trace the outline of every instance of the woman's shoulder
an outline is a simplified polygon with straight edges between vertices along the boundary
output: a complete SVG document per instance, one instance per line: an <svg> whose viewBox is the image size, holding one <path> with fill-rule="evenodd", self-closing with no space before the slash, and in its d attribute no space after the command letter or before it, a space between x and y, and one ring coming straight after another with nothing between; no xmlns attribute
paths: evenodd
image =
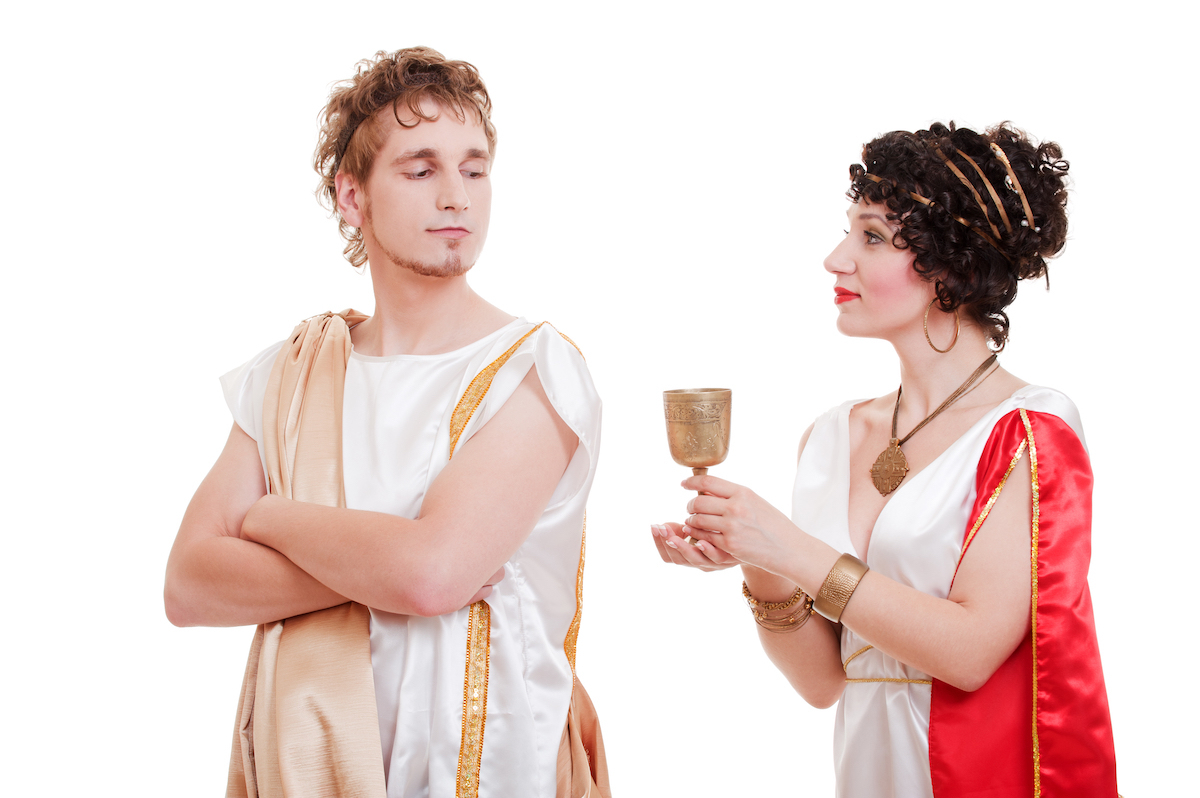
<svg viewBox="0 0 1200 798"><path fill-rule="evenodd" d="M1060 419L1071 428L1086 447L1081 416L1075 403L1064 393L1056 389L1041 385L1027 384L1020 388L1000 406L1000 416L1019 410L1055 416Z"/></svg>
<svg viewBox="0 0 1200 798"><path fill-rule="evenodd" d="M815 419L812 424L814 428L826 424L837 423L841 419L849 416L852 410L869 406L873 403L881 401L885 397L873 398L861 398L847 400L826 410Z"/></svg>
<svg viewBox="0 0 1200 798"><path fill-rule="evenodd" d="M802 456L812 442L819 442L828 447L836 447L837 443L841 436L841 431L847 427L850 411L857 406L874 400L864 400L860 398L848 400L828 409L817 417L802 434L799 447L798 458Z"/></svg>

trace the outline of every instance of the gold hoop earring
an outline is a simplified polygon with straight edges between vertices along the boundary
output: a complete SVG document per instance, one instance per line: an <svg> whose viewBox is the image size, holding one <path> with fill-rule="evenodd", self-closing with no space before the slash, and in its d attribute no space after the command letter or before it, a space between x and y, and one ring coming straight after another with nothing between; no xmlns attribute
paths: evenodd
<svg viewBox="0 0 1200 798"><path fill-rule="evenodd" d="M926 339L932 349L938 353L947 353L953 349L956 344L959 333L959 315L956 308L954 312L955 329L953 338L949 345L946 349L940 349L934 345L930 337L928 329L928 318L930 310L938 298L934 297L930 302L925 312L923 325Z"/></svg>

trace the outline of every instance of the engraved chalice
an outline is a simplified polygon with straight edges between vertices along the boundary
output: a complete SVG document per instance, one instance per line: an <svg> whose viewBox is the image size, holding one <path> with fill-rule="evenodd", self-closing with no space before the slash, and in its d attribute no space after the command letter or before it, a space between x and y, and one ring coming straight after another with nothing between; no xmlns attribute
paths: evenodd
<svg viewBox="0 0 1200 798"><path fill-rule="evenodd" d="M705 475L709 467L722 463L728 454L730 434L731 390L725 389L664 390L663 396L668 442L672 457L680 465L691 467L694 475Z"/></svg>

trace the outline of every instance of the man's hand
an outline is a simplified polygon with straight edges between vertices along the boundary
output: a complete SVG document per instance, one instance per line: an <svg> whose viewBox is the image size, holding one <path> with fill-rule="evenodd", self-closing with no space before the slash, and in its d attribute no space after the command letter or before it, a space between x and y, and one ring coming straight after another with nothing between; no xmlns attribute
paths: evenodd
<svg viewBox="0 0 1200 798"><path fill-rule="evenodd" d="M505 571L503 565L497 572L490 577L487 583L468 601L467 606L483 600L490 596L493 591L493 586L498 583L503 579Z"/></svg>

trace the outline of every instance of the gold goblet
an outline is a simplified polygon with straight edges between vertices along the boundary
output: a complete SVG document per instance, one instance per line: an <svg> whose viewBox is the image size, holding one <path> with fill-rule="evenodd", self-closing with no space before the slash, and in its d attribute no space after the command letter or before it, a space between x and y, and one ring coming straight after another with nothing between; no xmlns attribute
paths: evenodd
<svg viewBox="0 0 1200 798"><path fill-rule="evenodd" d="M700 389L696 390L665 390L663 396L668 442L672 458L681 465L691 467L694 475L706 474L709 467L720 464L727 457L730 435L731 389Z"/></svg>

